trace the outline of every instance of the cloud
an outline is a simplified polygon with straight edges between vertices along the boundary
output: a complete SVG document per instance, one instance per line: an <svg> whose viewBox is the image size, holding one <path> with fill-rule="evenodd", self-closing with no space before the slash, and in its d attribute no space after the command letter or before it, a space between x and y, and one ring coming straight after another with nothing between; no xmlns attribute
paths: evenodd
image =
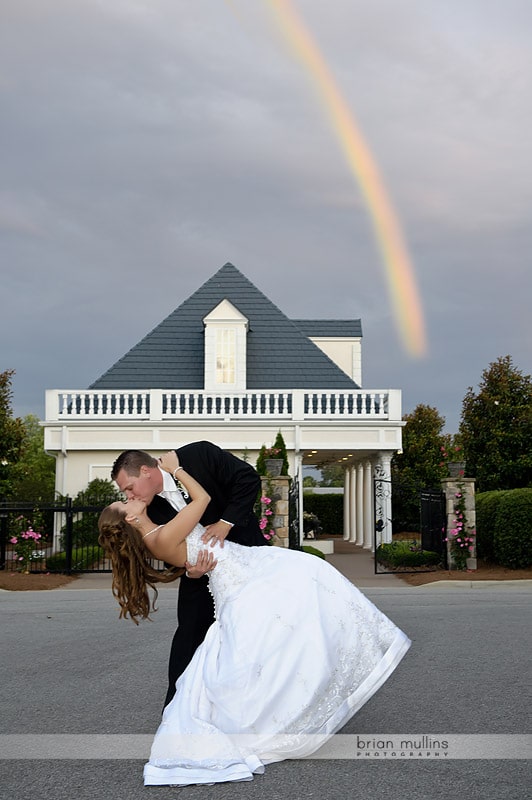
<svg viewBox="0 0 532 800"><path fill-rule="evenodd" d="M1 335L3 369L15 368L15 409L42 415L45 388L82 388L90 383L230 259L290 317L363 318L365 386L403 388L405 412L424 401L437 407L455 429L465 386L474 385L489 362L509 352L520 369L530 372L532 330L529 322L532 166L530 161L532 53L528 44L532 7L527 0L427 3L423 0L381 0L377 3L293 1L314 33L371 148L403 226L412 255L427 317L430 356L415 362L404 353L394 326L383 268L363 194L349 172L310 82L285 45L265 3L168 0L5 0L0 31L0 100L4 112L0 135L0 234L3 251Z"/></svg>

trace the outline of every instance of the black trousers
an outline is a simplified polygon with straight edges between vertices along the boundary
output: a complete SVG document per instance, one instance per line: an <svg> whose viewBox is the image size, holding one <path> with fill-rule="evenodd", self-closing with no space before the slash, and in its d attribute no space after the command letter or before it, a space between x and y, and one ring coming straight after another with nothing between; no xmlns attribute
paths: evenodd
<svg viewBox="0 0 532 800"><path fill-rule="evenodd" d="M203 576L197 579L187 578L184 574L180 579L180 586L178 592L177 614L178 626L173 638L170 655L168 670L169 685L165 701L165 706L170 702L175 693L175 684L178 678L184 671L190 662L197 648L203 641L210 626L214 621L214 606L211 594L208 589L208 576Z"/></svg>

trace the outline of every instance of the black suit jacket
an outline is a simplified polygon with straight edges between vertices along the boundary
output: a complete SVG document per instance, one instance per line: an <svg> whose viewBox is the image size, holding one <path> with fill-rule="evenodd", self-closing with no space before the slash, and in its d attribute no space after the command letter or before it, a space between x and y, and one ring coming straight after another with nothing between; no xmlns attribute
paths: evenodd
<svg viewBox="0 0 532 800"><path fill-rule="evenodd" d="M207 440L188 444L176 449L180 465L199 482L212 498L200 521L204 525L212 524L222 519L233 523L233 527L226 539L248 546L259 546L268 544L260 530L257 517L253 510L261 485L260 477L252 466ZM156 523L167 521L176 514L164 498L156 496L148 508L149 517Z"/></svg>

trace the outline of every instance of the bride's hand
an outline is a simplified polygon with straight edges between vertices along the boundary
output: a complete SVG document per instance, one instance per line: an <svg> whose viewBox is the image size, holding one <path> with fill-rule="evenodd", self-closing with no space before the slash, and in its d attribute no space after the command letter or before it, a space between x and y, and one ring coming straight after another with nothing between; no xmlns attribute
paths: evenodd
<svg viewBox="0 0 532 800"><path fill-rule="evenodd" d="M179 460L175 451L171 450L159 457L158 461L162 469L171 474L179 467Z"/></svg>
<svg viewBox="0 0 532 800"><path fill-rule="evenodd" d="M146 504L144 501L137 499L130 499L126 505L126 521L134 525L138 525L140 521L146 517Z"/></svg>

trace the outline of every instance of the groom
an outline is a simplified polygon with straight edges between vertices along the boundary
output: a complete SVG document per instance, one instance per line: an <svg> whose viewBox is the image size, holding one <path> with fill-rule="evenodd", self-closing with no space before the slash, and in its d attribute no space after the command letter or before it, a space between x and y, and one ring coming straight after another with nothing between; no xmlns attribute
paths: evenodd
<svg viewBox="0 0 532 800"><path fill-rule="evenodd" d="M253 510L261 485L260 477L252 466L208 441L192 442L176 449L179 464L202 485L212 498L200 521L207 528L202 540L207 544L220 540L222 547L225 538L249 546L267 545ZM126 450L116 459L110 475L128 499L139 499L147 503L149 517L156 523L164 523L171 519L185 503L173 477L159 468L157 459L144 451ZM169 684L165 705L169 703L175 693L175 682L188 665L214 619L214 609L207 576L192 579L183 574L180 580L177 608L178 627L173 639L168 670Z"/></svg>

